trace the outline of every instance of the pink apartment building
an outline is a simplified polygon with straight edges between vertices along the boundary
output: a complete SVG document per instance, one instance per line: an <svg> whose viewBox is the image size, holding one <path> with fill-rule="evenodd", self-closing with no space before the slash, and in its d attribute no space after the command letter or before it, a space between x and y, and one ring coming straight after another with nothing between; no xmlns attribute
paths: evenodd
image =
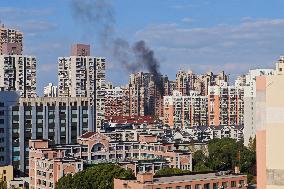
<svg viewBox="0 0 284 189"><path fill-rule="evenodd" d="M83 161L75 158L68 158L64 157L64 151L57 150L50 148L48 144L48 140L30 140L29 145L30 150L29 153L29 179L30 177L29 188L32 189L50 189L55 188L55 185L58 180L65 175L69 174L73 174L83 170Z"/></svg>
<svg viewBox="0 0 284 189"><path fill-rule="evenodd" d="M221 175L219 176L214 173L202 174L189 175L175 176L155 178L154 179L153 174L149 173L142 173L137 175L137 180L132 180L114 179L114 189L219 189L223 188L223 189L227 188L234 189L247 189L247 175L233 175L235 174Z"/></svg>

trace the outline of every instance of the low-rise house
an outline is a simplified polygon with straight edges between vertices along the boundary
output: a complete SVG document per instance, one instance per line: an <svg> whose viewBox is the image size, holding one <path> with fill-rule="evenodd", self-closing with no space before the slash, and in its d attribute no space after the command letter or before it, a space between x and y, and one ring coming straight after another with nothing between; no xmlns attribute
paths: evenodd
<svg viewBox="0 0 284 189"><path fill-rule="evenodd" d="M114 179L114 189L126 189L124 188L131 189L219 189L223 188L240 189L247 189L247 176L239 174L222 174L220 175L215 173L199 174L187 175L175 176L161 177L155 178L153 174L149 173L142 173L137 175L137 180L132 180Z"/></svg>

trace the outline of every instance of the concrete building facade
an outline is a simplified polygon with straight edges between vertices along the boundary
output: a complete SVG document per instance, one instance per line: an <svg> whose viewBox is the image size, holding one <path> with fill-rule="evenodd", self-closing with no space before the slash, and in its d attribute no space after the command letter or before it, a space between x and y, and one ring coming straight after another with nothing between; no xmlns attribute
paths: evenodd
<svg viewBox="0 0 284 189"><path fill-rule="evenodd" d="M11 90L15 90L19 92L21 96L21 97L28 98L32 98L37 96L36 93L36 59L34 56L16 55L0 55L0 87L4 89L9 91Z"/></svg>
<svg viewBox="0 0 284 189"><path fill-rule="evenodd" d="M103 123L104 117L104 112L105 98L104 98L106 86L105 79L105 58L99 57L90 56L90 45L77 44L72 47L72 56L68 57L58 57L58 97L90 97L93 101L92 103L95 107L94 112L96 120L95 121L96 129L99 129Z"/></svg>
<svg viewBox="0 0 284 189"><path fill-rule="evenodd" d="M0 55L5 54L7 55L11 53L21 55L23 51L23 33L17 30L8 28L6 28L3 23L0 27Z"/></svg>
<svg viewBox="0 0 284 189"><path fill-rule="evenodd" d="M284 57L281 57L279 61L276 64L275 75L264 76L260 76L256 77L256 116L257 124L256 132L257 169L257 189L277 189L284 188L284 167L283 160L282 151L279 147L284 141L283 135L284 129L284 121L283 117L284 107L284 98L283 100L284 92L282 89L284 85Z"/></svg>
<svg viewBox="0 0 284 189"><path fill-rule="evenodd" d="M12 107L9 114L11 115L9 128L11 128L11 138L12 140L10 149L12 149L11 160L15 170L17 170L19 174L28 173L29 168L28 161L28 152L29 154L28 141L31 139L49 139L51 144L73 144L77 142L77 138L86 132L91 131L95 131L94 124L94 107L91 105L90 98L86 97L52 98L45 97L43 98L21 98L18 104Z"/></svg>
<svg viewBox="0 0 284 189"><path fill-rule="evenodd" d="M136 180L114 179L114 189L122 189L126 188L131 189L214 189L225 188L238 189L236 188L247 189L247 177L244 175L235 175L231 174L225 175L217 175L214 173L187 175L164 177L153 178L153 174L149 173L139 173Z"/></svg>

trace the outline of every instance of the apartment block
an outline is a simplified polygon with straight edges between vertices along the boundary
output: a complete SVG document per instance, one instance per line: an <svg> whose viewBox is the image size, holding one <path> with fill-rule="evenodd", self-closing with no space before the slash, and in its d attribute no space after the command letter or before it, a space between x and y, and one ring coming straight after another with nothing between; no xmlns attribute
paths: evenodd
<svg viewBox="0 0 284 189"><path fill-rule="evenodd" d="M49 146L47 140L30 140L29 145L29 163L30 167L29 172L29 179L30 177L29 188L32 189L51 189L55 188L56 182L62 177L68 174L74 174L78 172L83 170L83 162L82 160L70 157L67 158L62 151L53 148Z"/></svg>
<svg viewBox="0 0 284 189"><path fill-rule="evenodd" d="M244 102L243 103L244 91L243 86L228 86L228 82L220 80L217 85L211 86L208 87L208 124L217 126L220 125L241 125L243 124L243 120Z"/></svg>
<svg viewBox="0 0 284 189"><path fill-rule="evenodd" d="M53 83L47 83L49 84L45 87L44 88L44 97L58 97L58 90L57 86L54 86Z"/></svg>
<svg viewBox="0 0 284 189"><path fill-rule="evenodd" d="M168 161L171 168L172 167L179 168L183 170L192 170L192 154L188 152L178 150L174 150L174 144L165 144L157 142L157 136L148 134L139 134L138 140L134 141L124 141L113 139L111 139L107 136L103 134L90 132L83 135L78 139L78 143L89 147L81 153L81 158L85 160L89 160L94 163L105 162L121 162L129 160L139 160L160 159L164 159Z"/></svg>
<svg viewBox="0 0 284 189"><path fill-rule="evenodd" d="M99 129L103 123L104 117L104 110L105 98L104 98L106 86L105 85L105 58L99 57L90 56L90 45L77 44L72 47L72 55L69 57L58 57L58 97L89 97L93 99L93 104L95 107L95 124L97 129Z"/></svg>
<svg viewBox="0 0 284 189"><path fill-rule="evenodd" d="M129 88L127 87L112 87L110 88L105 90L105 117L116 116L128 116L130 115L129 108Z"/></svg>
<svg viewBox="0 0 284 189"><path fill-rule="evenodd" d="M62 97L54 98L43 97L41 98L20 98L19 103L12 107L9 114L11 115L9 128L11 128L11 137L12 141L9 149L11 149L11 161L15 169L20 175L28 172L29 168L28 161L28 152L29 154L28 141L31 139L49 139L51 144L73 144L77 142L77 138L86 132L91 131L95 131L94 124L95 119L94 116L94 106L91 105L92 103L90 98L86 97L70 97L66 98Z"/></svg>
<svg viewBox="0 0 284 189"><path fill-rule="evenodd" d="M129 101L130 115L144 116L145 115L152 115L163 116L163 96L169 94L170 85L167 76L162 76L156 77L155 78L153 74L149 73L138 72L130 75L129 90Z"/></svg>
<svg viewBox="0 0 284 189"><path fill-rule="evenodd" d="M131 189L154 189L152 188L159 189L212 189L226 188L237 189L237 188L246 189L247 187L247 178L245 175L235 174L225 174L221 175L214 173L198 174L186 175L176 176L160 177L156 177L151 173L141 173L137 175L137 180L114 179L114 189L122 189L126 188Z"/></svg>
<svg viewBox="0 0 284 189"><path fill-rule="evenodd" d="M0 91L0 166L11 165L12 161L11 158L12 150L11 146L12 138L11 139L12 131L11 127L12 115L11 117L12 111L12 107L16 105L19 98L20 97L18 93L14 91Z"/></svg>
<svg viewBox="0 0 284 189"><path fill-rule="evenodd" d="M163 123L173 128L187 128L195 126L204 126L208 124L207 115L207 97L205 96L200 96L197 91L190 91L190 95L188 96L182 96L182 93L178 91L174 91L172 96L164 96L164 116Z"/></svg>
<svg viewBox="0 0 284 189"><path fill-rule="evenodd" d="M194 73L191 71L186 72L181 70L180 69L176 75L175 88L175 89L182 93L183 96L188 96L191 90L192 91L198 91L199 95L206 96L208 93L208 87L211 86L215 86L218 82L222 80L226 82L228 81L228 77L223 71L216 75L211 72L207 72L206 74L198 75Z"/></svg>
<svg viewBox="0 0 284 189"><path fill-rule="evenodd" d="M21 55L23 51L23 33L19 31L14 29L10 29L5 27L3 23L0 27L0 55L4 54L8 55L13 54Z"/></svg>
<svg viewBox="0 0 284 189"><path fill-rule="evenodd" d="M18 55L0 55L0 87L4 89L9 91L11 90L15 90L19 92L21 96L21 97L28 98L32 98L37 96L36 93L36 59L34 56Z"/></svg>
<svg viewBox="0 0 284 189"><path fill-rule="evenodd" d="M282 90L284 83L284 58L280 56L280 60L276 64L276 69L274 75L261 76L256 77L256 132L256 141L257 163L257 189L267 189L284 188L284 174L283 153L280 146L284 141L283 135L284 129L284 121L283 117L284 107L284 98L283 100L284 90Z"/></svg>
<svg viewBox="0 0 284 189"><path fill-rule="evenodd" d="M255 70L250 70L245 76L245 85L243 86L244 90L244 145L248 147L249 142L254 139L256 135L256 121L257 123L256 116L256 77L260 76L273 75L274 75L274 69L253 69Z"/></svg>

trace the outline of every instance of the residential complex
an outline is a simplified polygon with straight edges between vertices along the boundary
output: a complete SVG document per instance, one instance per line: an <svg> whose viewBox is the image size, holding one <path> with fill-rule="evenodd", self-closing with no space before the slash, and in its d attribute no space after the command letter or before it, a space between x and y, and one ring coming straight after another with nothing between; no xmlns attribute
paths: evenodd
<svg viewBox="0 0 284 189"><path fill-rule="evenodd" d="M61 97L55 98L44 97L40 98L20 98L18 103L10 108L8 112L10 115L10 122L8 125L11 130L9 149L13 149L10 157L15 170L19 170L22 173L28 173L29 166L28 163L28 147L30 139L49 139L51 144L73 144L77 142L77 138L86 132L91 131L95 131L94 124L94 107L91 105L90 98L86 97L68 97L70 98Z"/></svg>
<svg viewBox="0 0 284 189"><path fill-rule="evenodd" d="M72 53L70 57L58 57L58 97L88 97L92 99L91 104L95 106L94 112L96 120L95 121L97 130L101 127L104 119L104 109L105 98L104 98L106 86L105 79L105 58L100 57L96 57L90 56L90 45L77 44L72 47Z"/></svg>
<svg viewBox="0 0 284 189"><path fill-rule="evenodd" d="M54 188L57 181L62 177L68 174L73 174L83 170L83 161L79 159L69 157L65 157L64 152L50 147L47 140L30 140L29 145L29 162L30 166L29 173L29 189L36 189L40 188L43 189Z"/></svg>
<svg viewBox="0 0 284 189"><path fill-rule="evenodd" d="M138 175L136 180L114 179L114 189L122 189L126 188L131 189L154 189L152 188L159 189L212 189L226 188L237 189L237 188L246 189L247 187L247 179L246 175L234 174L227 174L219 175L215 173L200 174L186 175L177 176L163 177L156 177L154 178L152 173L142 173Z"/></svg>
<svg viewBox="0 0 284 189"><path fill-rule="evenodd" d="M164 116L163 123L173 128L189 128L195 126L203 126L208 125L208 119L207 112L208 106L207 97L205 96L201 96L195 91L190 91L190 94L187 96L182 96L182 93L178 91L173 91L173 95L171 96L164 96Z"/></svg>
<svg viewBox="0 0 284 189"><path fill-rule="evenodd" d="M9 91L14 90L19 92L21 96L22 97L27 98L36 97L36 59L34 56L18 55L0 55L0 87L4 89Z"/></svg>

